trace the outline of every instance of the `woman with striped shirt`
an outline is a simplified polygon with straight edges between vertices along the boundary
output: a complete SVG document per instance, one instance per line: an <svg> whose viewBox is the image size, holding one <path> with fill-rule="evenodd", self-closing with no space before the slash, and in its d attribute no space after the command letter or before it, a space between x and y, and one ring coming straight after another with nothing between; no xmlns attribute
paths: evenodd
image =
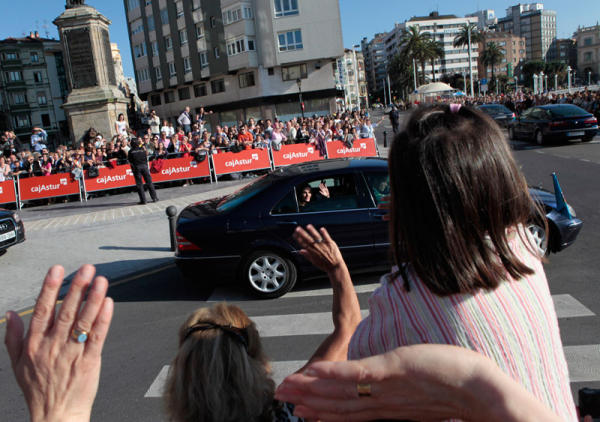
<svg viewBox="0 0 600 422"><path fill-rule="evenodd" d="M299 228L296 234L304 237L302 253L318 267L327 271L341 304L332 310L349 315L337 321L347 321L346 326L335 329L353 333L346 346L348 359L359 359L388 352L399 347L425 343L454 345L473 350L486 356L565 421L577 421L557 319L541 260L525 227L532 217L545 222L545 218L529 195L525 179L514 160L500 128L486 115L478 110L454 104L417 109L395 139L389 155L389 173L391 189L390 220L390 242L395 265L369 300L369 315L359 323L360 309L345 265L335 243L313 229L307 232Z"/></svg>

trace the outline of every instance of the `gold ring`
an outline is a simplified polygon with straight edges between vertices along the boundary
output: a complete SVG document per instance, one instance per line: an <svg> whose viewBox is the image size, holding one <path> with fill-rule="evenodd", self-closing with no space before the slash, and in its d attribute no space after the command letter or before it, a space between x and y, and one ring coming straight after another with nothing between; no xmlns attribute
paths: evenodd
<svg viewBox="0 0 600 422"><path fill-rule="evenodd" d="M75 328L71 331L71 336L76 342L80 343L84 343L87 341L88 337L88 332L84 330L79 330Z"/></svg>
<svg viewBox="0 0 600 422"><path fill-rule="evenodd" d="M371 396L371 384L369 383L357 383L357 388L358 396L360 397L364 397Z"/></svg>

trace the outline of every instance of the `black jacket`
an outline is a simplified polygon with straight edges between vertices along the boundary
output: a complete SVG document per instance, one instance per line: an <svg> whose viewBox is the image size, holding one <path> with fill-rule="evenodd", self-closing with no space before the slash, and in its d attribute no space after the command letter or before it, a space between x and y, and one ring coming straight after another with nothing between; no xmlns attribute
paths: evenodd
<svg viewBox="0 0 600 422"><path fill-rule="evenodd" d="M140 147L132 147L128 153L128 160L131 165L133 169L139 168L148 165L147 159L147 155L145 149Z"/></svg>

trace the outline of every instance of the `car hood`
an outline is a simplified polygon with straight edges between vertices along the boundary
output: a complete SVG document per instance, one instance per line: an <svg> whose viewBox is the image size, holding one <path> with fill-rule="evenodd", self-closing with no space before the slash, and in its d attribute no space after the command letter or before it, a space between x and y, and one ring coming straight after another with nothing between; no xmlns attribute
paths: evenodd
<svg viewBox="0 0 600 422"><path fill-rule="evenodd" d="M529 191L532 198L556 209L556 198L554 193L549 191L538 188L534 188L530 187Z"/></svg>

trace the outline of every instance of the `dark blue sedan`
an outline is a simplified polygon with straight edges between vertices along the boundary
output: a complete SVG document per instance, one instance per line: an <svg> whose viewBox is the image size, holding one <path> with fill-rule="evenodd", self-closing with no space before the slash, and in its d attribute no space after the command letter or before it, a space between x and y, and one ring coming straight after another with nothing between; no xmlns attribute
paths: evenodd
<svg viewBox="0 0 600 422"><path fill-rule="evenodd" d="M318 227L325 226L338 245L351 271L389 269L388 223L383 220L384 211L377 208L377 204L389 191L387 162L382 158L331 160L301 164L279 169L254 181L235 193L225 197L201 202L188 206L179 215L176 228L177 248L175 255L178 267L189 279L206 280L211 277L218 280L236 279L246 285L252 293L264 298L279 297L292 289L297 280L323 275L299 254L291 235L298 225L304 226L310 223ZM556 202L553 195L536 190L532 195L545 204L551 233L546 234L542 224L531 224L530 228L542 252L559 251L574 241L582 222L574 217L566 218L556 211Z"/></svg>
<svg viewBox="0 0 600 422"><path fill-rule="evenodd" d="M4 254L7 248L25 240L25 232L22 220L17 212L15 211L0 209L0 255Z"/></svg>
<svg viewBox="0 0 600 422"><path fill-rule="evenodd" d="M530 140L541 146L551 141L564 142L573 139L580 139L585 142L591 141L598 131L598 123L597 119L594 115L575 105L571 104L548 104L550 105L536 106L525 110L517 119L513 125L509 127L509 137L514 140L521 139Z"/></svg>

